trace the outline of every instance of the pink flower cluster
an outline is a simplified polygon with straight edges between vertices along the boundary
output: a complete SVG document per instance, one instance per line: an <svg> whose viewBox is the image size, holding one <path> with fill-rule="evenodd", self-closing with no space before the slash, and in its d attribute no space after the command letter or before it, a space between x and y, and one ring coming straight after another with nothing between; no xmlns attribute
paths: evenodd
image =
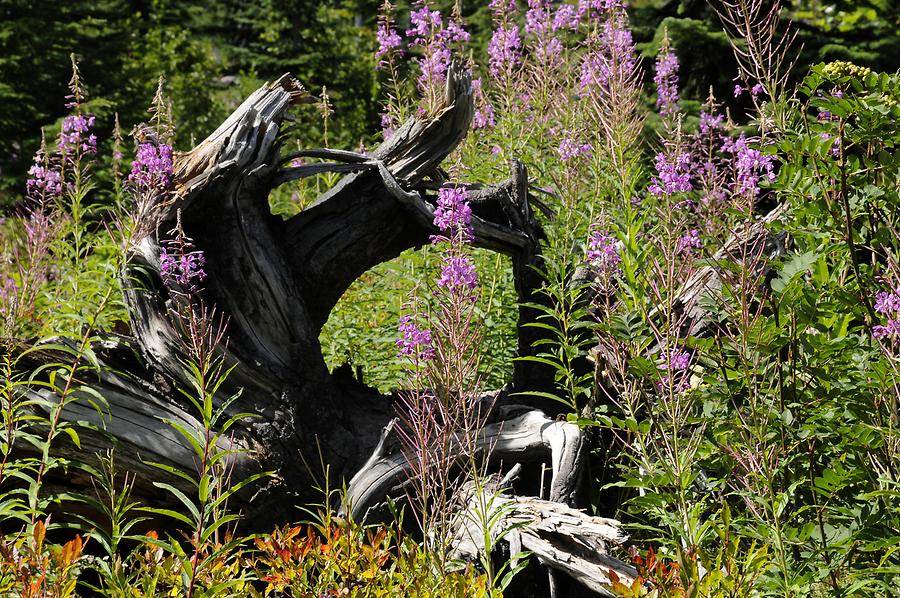
<svg viewBox="0 0 900 598"><path fill-rule="evenodd" d="M562 140L557 151L562 161L565 162L582 156L589 157L593 155L593 146L589 143L582 143L570 137L565 137Z"/></svg>
<svg viewBox="0 0 900 598"><path fill-rule="evenodd" d="M469 42L470 34L464 30L460 24L452 20L445 25L440 11L430 9L427 4L423 2L418 10L412 11L410 15L411 28L405 31L412 47L421 47L424 55L416 60L420 68L421 73L418 79L420 89L427 89L432 88L444 82L451 58L450 44Z"/></svg>
<svg viewBox="0 0 900 598"><path fill-rule="evenodd" d="M437 205L434 215L434 225L449 236L459 233L466 239L471 238L471 224L472 212L468 202L468 193L466 189L461 187L444 187L439 190Z"/></svg>
<svg viewBox="0 0 900 598"><path fill-rule="evenodd" d="M442 260L442 271L437 286L449 292L452 297L462 297L473 301L475 296L470 293L477 287L478 279L477 273L469 255L461 249L472 237L472 212L468 202L468 191L461 187L446 187L439 190L438 205L434 217L434 224L447 236L436 236L431 239L436 244L448 241L450 246Z"/></svg>
<svg viewBox="0 0 900 598"><path fill-rule="evenodd" d="M488 46L489 65L491 76L497 78L508 67L519 65L521 58L521 41L518 25L503 25L494 30Z"/></svg>
<svg viewBox="0 0 900 598"><path fill-rule="evenodd" d="M582 90L594 86L602 88L608 88L611 81L620 81L629 77L635 71L637 64L636 52L631 32L627 25L626 17L623 11L617 9L610 16L604 24L603 30L598 49L587 54L581 63L580 86Z"/></svg>
<svg viewBox="0 0 900 598"><path fill-rule="evenodd" d="M726 139L722 147L723 152L733 154L734 158L735 173L734 192L754 196L760 191L760 182L763 177L771 183L777 179L774 170L774 157L763 153L757 149L751 148L745 135L741 134L737 139Z"/></svg>
<svg viewBox="0 0 900 598"><path fill-rule="evenodd" d="M443 306L445 314L448 306L470 305L475 299L474 291L478 284L478 276L475 266L464 247L472 237L472 211L468 201L468 191L461 187L444 187L439 190L437 205L434 216L434 224L444 234L432 236L432 244L443 245L442 268L434 295ZM400 318L399 331L400 335L396 342L400 356L409 357L418 362L434 359L435 351L432 345L432 333L430 329L420 328L412 316L406 315Z"/></svg>
<svg viewBox="0 0 900 598"><path fill-rule="evenodd" d="M656 155L657 176L653 178L649 190L655 196L669 196L679 193L690 192L693 188L691 181L691 158L687 153L679 152L672 154L662 152Z"/></svg>
<svg viewBox="0 0 900 598"><path fill-rule="evenodd" d="M620 254L619 243L615 237L608 235L602 227L595 225L592 229L588 245L587 257L589 264L599 272L608 275L620 272L622 259Z"/></svg>
<svg viewBox="0 0 900 598"><path fill-rule="evenodd" d="M575 31L577 30L584 12L583 10L577 10L575 6L563 3L557 9L553 18L552 26L553 32L565 29Z"/></svg>
<svg viewBox="0 0 900 598"><path fill-rule="evenodd" d="M686 351L676 349L672 349L664 354L664 361L659 367L660 370L669 373L660 378L657 386L661 389L665 389L672 381L676 392L681 392L685 390L689 387L689 376L687 375L691 361L691 354Z"/></svg>
<svg viewBox="0 0 900 598"><path fill-rule="evenodd" d="M95 123L95 117L90 115L74 114L65 117L57 147L61 154L68 156L79 153L91 154L96 153L97 145L97 136L90 132Z"/></svg>
<svg viewBox="0 0 900 598"><path fill-rule="evenodd" d="M552 2L548 0L528 0L528 9L526 13L525 32L535 37L534 54L539 61L554 65L558 63L562 53L563 47L561 40L553 34Z"/></svg>
<svg viewBox="0 0 900 598"><path fill-rule="evenodd" d="M434 349L432 345L432 332L428 329L419 329L412 316L405 315L400 318L398 329L400 333L400 337L396 341L396 345L400 356L410 357L420 361L427 361L434 358Z"/></svg>
<svg viewBox="0 0 900 598"><path fill-rule="evenodd" d="M472 125L472 129L479 129L493 127L495 124L495 114L492 106L483 91L482 82L480 78L475 78L471 83L475 108Z"/></svg>
<svg viewBox="0 0 900 598"><path fill-rule="evenodd" d="M478 283L478 277L476 269L468 255L464 254L444 256L441 275L437 283L438 287L442 288L453 294L459 294L468 291L474 291Z"/></svg>
<svg viewBox="0 0 900 598"><path fill-rule="evenodd" d="M657 98L656 105L661 116L665 117L677 113L679 109L678 75L679 63L677 55L665 44L661 53L657 56L654 80L657 90Z"/></svg>
<svg viewBox="0 0 900 598"><path fill-rule="evenodd" d="M29 197L36 200L47 199L61 196L62 190L62 182L61 173L57 170L43 165L40 156L36 156L35 163L28 171L29 177L26 181L26 190Z"/></svg>
<svg viewBox="0 0 900 598"><path fill-rule="evenodd" d="M198 289L197 283L205 279L206 273L204 269L205 263L205 254L201 251L184 251L189 245L176 240L169 243L169 248L163 247L159 256L160 264L160 276L166 285L179 285L188 289L193 292Z"/></svg>
<svg viewBox="0 0 900 598"><path fill-rule="evenodd" d="M691 254L698 250L703 248L704 244L697 229L691 229L678 240L677 247L678 253Z"/></svg>
<svg viewBox="0 0 900 598"><path fill-rule="evenodd" d="M749 90L752 97L755 98L760 94L764 92L764 88L761 83L756 83ZM736 84L734 88L734 97L736 98L742 95L746 88L740 84Z"/></svg>
<svg viewBox="0 0 900 598"><path fill-rule="evenodd" d="M132 170L128 177L128 184L135 192L160 191L167 189L172 181L173 167L172 148L166 144L143 143L138 146L136 158L132 163Z"/></svg>
<svg viewBox="0 0 900 598"><path fill-rule="evenodd" d="M386 19L381 19L376 34L376 38L379 45L375 55L379 67L383 66L384 61L382 59L391 52L401 47L402 43L401 37Z"/></svg>
<svg viewBox="0 0 900 598"><path fill-rule="evenodd" d="M700 111L700 117L699 130L702 135L709 135L709 134L719 130L722 126L724 121L724 116L720 114L710 114L705 111Z"/></svg>
<svg viewBox="0 0 900 598"><path fill-rule="evenodd" d="M877 313L887 317L886 324L873 326L873 337L876 339L886 338L896 343L900 338L900 286L889 292L879 292L876 297L874 308Z"/></svg>

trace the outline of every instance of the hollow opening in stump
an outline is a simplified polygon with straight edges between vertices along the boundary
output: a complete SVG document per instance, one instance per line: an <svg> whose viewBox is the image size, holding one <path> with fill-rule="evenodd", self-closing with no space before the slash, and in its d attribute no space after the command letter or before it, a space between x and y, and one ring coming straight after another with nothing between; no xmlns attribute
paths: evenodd
<svg viewBox="0 0 900 598"><path fill-rule="evenodd" d="M399 319L408 309L414 296L421 298L420 307L424 308L435 286L422 281L435 281L440 275L440 253L428 246L422 248L406 250L398 257L378 265L363 274L346 290L331 312L319 336L324 358L331 373L341 367L349 367L356 379L382 393L388 393L404 386L407 362L398 355L396 343ZM475 314L485 322L486 335L481 343L482 367L482 387L487 388L500 388L512 379L516 344L516 301L511 258L481 248L471 248L479 277L479 295Z"/></svg>

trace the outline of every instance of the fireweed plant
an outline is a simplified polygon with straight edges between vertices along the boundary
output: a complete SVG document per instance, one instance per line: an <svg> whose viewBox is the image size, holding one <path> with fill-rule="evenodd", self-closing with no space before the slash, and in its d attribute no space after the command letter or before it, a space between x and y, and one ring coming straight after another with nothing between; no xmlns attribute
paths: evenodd
<svg viewBox="0 0 900 598"><path fill-rule="evenodd" d="M240 397L239 392L223 399L220 390L230 371L225 365L226 321L212 306L206 305L199 296L200 285L205 277L203 251L196 249L178 225L160 251L160 274L173 300L172 316L182 329L186 340L186 357L183 363L193 388L181 390L195 410L196 422L165 420L166 424L182 436L195 451L195 471L183 471L161 463L153 463L161 472L178 477L178 485L166 482L154 482L155 486L171 494L180 509L143 508L145 512L172 517L187 535L186 545L171 537L167 539L148 538L148 542L175 557L173 566L179 574L180 583L175 586L188 597L199 595L216 595L233 592L242 587L247 579L232 563L240 555L234 551L244 540L233 533L240 516L228 510L228 498L270 473L257 473L235 482L230 479L235 458L246 450L230 432L232 425L242 418L254 416L248 413L231 413L228 408ZM162 152L147 150L134 164L151 171L160 164ZM185 482L191 489L192 495L186 494L182 488Z"/></svg>
<svg viewBox="0 0 900 598"><path fill-rule="evenodd" d="M478 449L478 434L491 405L484 405L480 396L479 359L480 324L475 306L479 277L468 246L472 236L471 212L466 188L445 186L439 190L433 222L439 233L432 237L432 243L440 253L441 269L430 297L412 297L408 314L401 317L396 344L399 352L409 363L409 389L401 392L399 433L413 474L414 489L410 494L418 524L428 539L427 546L440 564L444 564L449 546L452 491L458 488L459 472L479 474L476 458L486 451Z"/></svg>

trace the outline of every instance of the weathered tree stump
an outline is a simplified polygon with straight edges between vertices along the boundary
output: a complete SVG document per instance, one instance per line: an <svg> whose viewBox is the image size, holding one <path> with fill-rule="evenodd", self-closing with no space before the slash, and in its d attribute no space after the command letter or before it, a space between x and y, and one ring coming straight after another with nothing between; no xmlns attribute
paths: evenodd
<svg viewBox="0 0 900 598"><path fill-rule="evenodd" d="M449 70L443 103L431 113L408 121L370 155L319 148L281 156L279 128L289 108L307 98L302 86L288 74L254 92L220 127L192 151L175 156L174 194L160 198L155 225L133 246L123 278L133 334L110 339L93 348L102 367L82 376L107 402L99 411L86 399L66 407L64 418L92 425L97 431L83 430L81 458L89 458L115 443L117 464L135 475L134 497L154 506L166 499L152 484L162 473L149 462L164 463L190 471L195 468L193 449L165 420L190 427L199 425L189 402L179 392L192 384L185 366L185 332L170 312L180 296L160 278L160 253L177 224L205 255L207 274L198 299L227 318L227 344L220 347L230 373L217 394L219 404L234 393L241 394L228 408L228 415L250 412L256 417L240 419L227 441L243 449L234 458L233 481L263 470L276 472L251 490L235 497L229 507L243 511L250 526L260 529L297 518L296 506L323 499L317 486L326 465L333 481L346 480L352 512L360 518L399 489L411 470L400 449L383 432L395 416L394 397L382 395L353 378L347 368L329 373L317 338L330 313L346 289L367 270L427 241L434 232L435 184L441 182L439 164L467 134L474 110L469 74L454 66ZM506 405L505 393L500 393L497 407L479 439L483 455L511 464L538 460L552 463L549 503L504 496L503 501L514 501L508 517L526 523L517 537L531 537L524 528L541 523L541 512L554 512L566 526L555 533L571 535L582 548L592 546L594 519L565 506L574 500L583 444L578 426L557 422L534 409ZM510 179L497 185L470 189L475 245L512 256L520 299L529 300L538 281L531 268L539 253L540 226L531 210L525 167L514 162ZM286 221L271 214L266 197L279 184L324 171L349 173L305 210ZM605 577L598 570L582 571L558 543L534 549L545 563L575 575L597 590ZM613 558L597 561L627 579L634 571ZM52 482L89 491L91 480L72 477ZM510 388L525 389L527 371L518 365ZM296 157L330 160L291 167ZM520 352L530 351L531 339L520 339ZM622 539L615 531L606 540ZM586 525L583 539L578 521Z"/></svg>

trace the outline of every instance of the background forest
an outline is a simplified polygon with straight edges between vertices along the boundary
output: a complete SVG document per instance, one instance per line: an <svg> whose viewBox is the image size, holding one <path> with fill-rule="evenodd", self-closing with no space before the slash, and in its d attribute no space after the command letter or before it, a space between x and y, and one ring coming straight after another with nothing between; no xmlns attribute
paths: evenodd
<svg viewBox="0 0 900 598"><path fill-rule="evenodd" d="M0 5L0 303L3 357L0 498L0 595L267 595L320 596L545 595L546 577L524 570L529 555L483 554L476 564L453 562L445 531L448 485L409 495L420 535L348 521L330 508L335 480L322 480L322 505L297 505L297 523L260 535L244 535L240 513L228 511L229 496L265 476L234 482L220 470L223 456L209 449L233 424L217 411L220 362L191 362L198 430L177 430L198 448L196 472L159 468L188 482L193 493L157 481L178 508L152 509L129 497L136 479L117 469L114 451L89 464L78 456L80 424L60 416L70 403L85 400L101 412L104 398L68 384L39 400L28 394L94 367L104 335L131 332L120 275L141 221L141 197L171 193L172 153L193 148L260 86L290 71L310 92L280 137L286 151L318 147L370 152L407 120L437 107L451 58L472 72L475 113L470 133L447 159L434 190L436 241L367 271L344 295L319 335L326 363L387 394L402 388L409 423L419 421L416 390L429 385L453 399L504 386L518 366L550 372L548 386L511 389L559 418L579 426L590 443L581 508L621 520L631 540L613 554L637 567L634 582L608 584L618 596L892 596L900 593L900 348L900 156L900 12L891 0L701 2L691 0L441 3L292 0L249 2L82 0L48 3L5 0ZM529 304L534 343L528 356L516 344L519 307L509 258L472 247L467 183L490 184L506 177L513 157L527 166L542 223L540 290ZM202 250L180 232L160 256L162 283L190 300L205 276ZM276 216L294 217L340 178L328 171L274 189L268 201ZM91 478L91 492L75 496L47 481L72 471ZM69 361L28 368L36 338ZM716 270L715 297L697 291ZM161 518L178 534L153 531ZM58 520L56 513L72 511L80 522Z"/></svg>

